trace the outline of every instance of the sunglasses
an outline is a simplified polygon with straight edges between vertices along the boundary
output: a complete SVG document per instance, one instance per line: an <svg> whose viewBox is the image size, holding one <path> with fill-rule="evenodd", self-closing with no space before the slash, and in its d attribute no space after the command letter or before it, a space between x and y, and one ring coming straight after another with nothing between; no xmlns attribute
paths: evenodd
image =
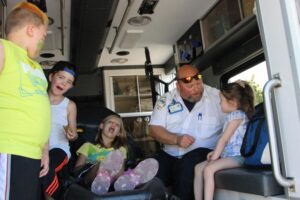
<svg viewBox="0 0 300 200"><path fill-rule="evenodd" d="M202 75L201 74L197 74L193 76L189 76L184 78L176 79L182 81L184 83L191 83L193 79L198 80L202 79Z"/></svg>

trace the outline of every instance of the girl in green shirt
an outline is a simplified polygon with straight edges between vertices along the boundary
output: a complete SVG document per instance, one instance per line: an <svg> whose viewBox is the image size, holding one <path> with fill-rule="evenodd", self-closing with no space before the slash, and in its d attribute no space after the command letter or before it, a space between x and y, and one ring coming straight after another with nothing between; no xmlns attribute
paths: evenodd
<svg viewBox="0 0 300 200"><path fill-rule="evenodd" d="M117 115L109 115L99 124L99 132L97 135L95 144L89 143L84 143L77 152L78 156L78 159L75 165L75 171L81 170L88 163L92 164L83 178L86 185L91 185L91 190L97 194L103 194L107 192L112 182L116 181L114 185L115 190L128 190L133 189L138 185L149 181L156 175L158 168L158 164L156 160L152 159L147 159L138 164L136 168L122 174L124 170L124 162L127 156L126 139L126 132L121 118Z"/></svg>

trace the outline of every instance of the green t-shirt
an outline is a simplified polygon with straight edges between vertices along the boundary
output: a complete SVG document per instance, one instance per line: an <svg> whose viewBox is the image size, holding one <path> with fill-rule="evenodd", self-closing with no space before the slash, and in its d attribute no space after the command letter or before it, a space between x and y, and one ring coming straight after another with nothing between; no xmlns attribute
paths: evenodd
<svg viewBox="0 0 300 200"><path fill-rule="evenodd" d="M86 163L91 163L93 164L100 161L104 160L104 159L107 155L109 153L114 150L116 149L112 148L106 148L102 147L98 144L94 144L87 142L88 143L84 143L77 151L77 155L81 154L87 157ZM124 154L124 158L128 157L127 156L127 149L124 147L120 147L119 150Z"/></svg>
<svg viewBox="0 0 300 200"><path fill-rule="evenodd" d="M42 150L49 137L51 125L51 110L47 92L48 83L41 67L38 63L28 57L26 50L9 41L1 39L0 41L4 48L4 63L2 71L0 73L0 152L9 154L22 156L35 159L41 159L42 154Z"/></svg>

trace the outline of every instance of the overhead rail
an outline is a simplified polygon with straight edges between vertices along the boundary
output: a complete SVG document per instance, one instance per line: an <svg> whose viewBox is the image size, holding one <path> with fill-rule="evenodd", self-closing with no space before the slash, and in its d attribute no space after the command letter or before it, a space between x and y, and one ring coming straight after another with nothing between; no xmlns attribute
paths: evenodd
<svg viewBox="0 0 300 200"><path fill-rule="evenodd" d="M113 27L116 31L116 33L110 48L108 50L109 54L111 54L115 46L116 42L119 37L120 33L120 31L123 27L125 23L125 21L127 17L131 6L133 1L132 0L128 0L128 3L126 7L125 11L123 15L120 23L118 27Z"/></svg>
<svg viewBox="0 0 300 200"><path fill-rule="evenodd" d="M61 33L61 51L63 56L65 52L64 37L65 37L64 34L64 28L65 30L64 24L64 20L63 16L64 10L63 12L64 4L63 0L60 0L60 19L61 25L60 29Z"/></svg>
<svg viewBox="0 0 300 200"><path fill-rule="evenodd" d="M160 79L155 76L154 77L153 71L153 67L151 63L150 53L148 47L145 47L145 55L146 59L145 64L145 71L146 77L149 79L150 83L151 90L152 96L152 100L153 108L157 99L157 95L159 95L156 90L155 85L155 81L163 84L164 86L164 91L165 93L168 92L169 88L169 86L174 80L175 82L175 78L173 79L169 82L168 83Z"/></svg>

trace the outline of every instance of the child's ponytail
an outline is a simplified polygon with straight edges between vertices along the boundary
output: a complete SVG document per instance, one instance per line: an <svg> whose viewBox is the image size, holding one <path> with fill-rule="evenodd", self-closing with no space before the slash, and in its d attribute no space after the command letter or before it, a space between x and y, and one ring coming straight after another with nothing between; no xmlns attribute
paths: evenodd
<svg viewBox="0 0 300 200"><path fill-rule="evenodd" d="M251 118L254 112L254 93L251 86L250 86L248 82L240 80L237 81L226 85L221 89L222 94L227 98L225 99L231 100L235 99L238 101L240 110L244 111L249 119Z"/></svg>

